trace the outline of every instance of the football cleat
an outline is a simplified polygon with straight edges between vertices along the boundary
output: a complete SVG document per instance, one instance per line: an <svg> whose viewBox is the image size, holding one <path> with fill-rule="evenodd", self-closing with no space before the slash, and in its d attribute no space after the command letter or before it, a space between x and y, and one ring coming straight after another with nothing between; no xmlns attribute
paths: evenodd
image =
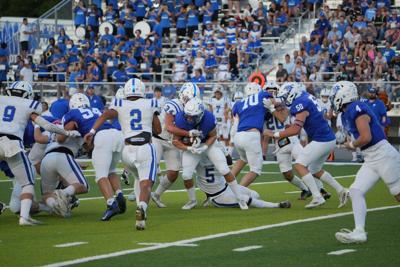
<svg viewBox="0 0 400 267"><path fill-rule="evenodd" d="M120 209L119 209L117 201L115 201L111 204L113 205L107 205L107 209L104 213L101 219L101 221L109 221L111 218L120 213Z"/></svg>
<svg viewBox="0 0 400 267"><path fill-rule="evenodd" d="M290 208L291 206L291 204L289 200L284 201L279 203L279 208Z"/></svg>
<svg viewBox="0 0 400 267"><path fill-rule="evenodd" d="M182 210L190 210L196 207L197 205L197 200L191 200L185 204L182 208Z"/></svg>
<svg viewBox="0 0 400 267"><path fill-rule="evenodd" d="M21 217L19 219L19 225L22 226L34 226L43 224L43 223L30 217L27 218Z"/></svg>
<svg viewBox="0 0 400 267"><path fill-rule="evenodd" d="M145 230L145 222L147 218L146 212L144 210L141 206L138 206L136 209L136 223L135 225L137 230Z"/></svg>
<svg viewBox="0 0 400 267"><path fill-rule="evenodd" d="M325 200L326 200L330 199L331 195L332 194L328 192L323 188L321 188L320 191L321 194Z"/></svg>
<svg viewBox="0 0 400 267"><path fill-rule="evenodd" d="M310 191L306 190L302 190L301 194L299 198L299 200L305 200L309 197L313 195L312 194Z"/></svg>
<svg viewBox="0 0 400 267"><path fill-rule="evenodd" d="M66 195L63 191L59 189L60 190L55 190L54 193L55 197L54 198L56 202L56 204L53 208L54 213L63 217L70 217L71 213L71 207L70 202L71 198Z"/></svg>
<svg viewBox="0 0 400 267"><path fill-rule="evenodd" d="M311 202L305 206L305 208L310 209L320 206L326 203L325 199L321 196L319 197L313 198Z"/></svg>
<svg viewBox="0 0 400 267"><path fill-rule="evenodd" d="M136 200L136 196L133 190L127 197L128 200L133 202L134 201Z"/></svg>
<svg viewBox="0 0 400 267"><path fill-rule="evenodd" d="M203 202L202 205L203 207L207 207L210 206L211 202L210 204L211 200L211 199L207 197Z"/></svg>
<svg viewBox="0 0 400 267"><path fill-rule="evenodd" d="M341 229L339 233L338 231L335 235L336 239L340 242L344 244L363 243L367 241L367 234L365 231L361 230L353 229L355 230L351 231L348 229Z"/></svg>
<svg viewBox="0 0 400 267"><path fill-rule="evenodd" d="M129 172L126 170L125 169L121 175L121 180L123 180L125 185L130 185L129 178Z"/></svg>
<svg viewBox="0 0 400 267"><path fill-rule="evenodd" d="M80 203L79 199L78 199L75 195L71 197L70 204L69 202L70 208L71 210L78 207Z"/></svg>
<svg viewBox="0 0 400 267"><path fill-rule="evenodd" d="M247 201L244 199L239 199L238 202L238 204L241 210L248 210L249 208L247 204Z"/></svg>
<svg viewBox="0 0 400 267"><path fill-rule="evenodd" d="M151 194L151 198L159 208L165 208L167 207L161 200L159 195L153 192Z"/></svg>
<svg viewBox="0 0 400 267"><path fill-rule="evenodd" d="M345 188L339 193L339 203L338 208L341 208L345 206L349 198L349 190Z"/></svg>
<svg viewBox="0 0 400 267"><path fill-rule="evenodd" d="M0 202L0 216L2 214L6 207L6 205L4 203Z"/></svg>
<svg viewBox="0 0 400 267"><path fill-rule="evenodd" d="M120 193L116 196L116 200L121 214L125 213L126 209L126 200L122 193Z"/></svg>

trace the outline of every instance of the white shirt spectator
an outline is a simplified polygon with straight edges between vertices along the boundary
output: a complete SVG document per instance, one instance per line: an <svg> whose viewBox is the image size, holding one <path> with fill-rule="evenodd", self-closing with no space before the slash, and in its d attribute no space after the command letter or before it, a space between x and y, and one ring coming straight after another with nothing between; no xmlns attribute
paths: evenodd
<svg viewBox="0 0 400 267"><path fill-rule="evenodd" d="M22 24L20 28L20 42L27 41L29 40L29 34L25 34L24 32L30 32L29 26L24 24Z"/></svg>
<svg viewBox="0 0 400 267"><path fill-rule="evenodd" d="M20 71L20 75L22 76L21 80L29 82L32 82L33 80L33 72L31 68L27 67L24 66Z"/></svg>
<svg viewBox="0 0 400 267"><path fill-rule="evenodd" d="M283 68L287 70L288 73L292 73L295 65L294 64L292 61L288 63L284 62L286 63L283 63Z"/></svg>

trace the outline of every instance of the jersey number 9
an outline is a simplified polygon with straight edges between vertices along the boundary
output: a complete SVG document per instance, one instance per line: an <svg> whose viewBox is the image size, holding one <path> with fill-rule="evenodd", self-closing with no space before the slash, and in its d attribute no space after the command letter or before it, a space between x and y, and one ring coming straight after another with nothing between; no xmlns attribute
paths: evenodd
<svg viewBox="0 0 400 267"><path fill-rule="evenodd" d="M2 121L6 122L10 122L13 121L15 115L16 109L14 106L6 106L4 110L4 112L3 116Z"/></svg>
<svg viewBox="0 0 400 267"><path fill-rule="evenodd" d="M136 131L138 130L142 130L142 126L141 122L142 116L141 111L138 109L133 109L132 111L131 109L130 116L132 117L131 122L131 129Z"/></svg>

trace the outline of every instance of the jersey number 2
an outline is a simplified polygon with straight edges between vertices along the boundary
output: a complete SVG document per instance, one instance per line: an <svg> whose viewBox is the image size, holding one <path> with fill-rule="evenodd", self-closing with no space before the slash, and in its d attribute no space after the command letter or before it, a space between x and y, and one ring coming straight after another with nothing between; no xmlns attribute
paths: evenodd
<svg viewBox="0 0 400 267"><path fill-rule="evenodd" d="M142 114L140 110L138 109L133 109L132 111L131 109L130 116L132 117L131 122L131 129L136 131L138 130L142 130L142 126L141 122L142 118Z"/></svg>
<svg viewBox="0 0 400 267"><path fill-rule="evenodd" d="M2 121L6 122L10 122L13 121L15 115L16 109L14 106L6 106L4 110L4 112L3 116Z"/></svg>

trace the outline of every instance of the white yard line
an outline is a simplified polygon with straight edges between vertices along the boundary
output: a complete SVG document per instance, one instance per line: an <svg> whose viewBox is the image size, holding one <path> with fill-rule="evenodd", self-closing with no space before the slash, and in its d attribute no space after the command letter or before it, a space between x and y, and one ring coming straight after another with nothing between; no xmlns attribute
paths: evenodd
<svg viewBox="0 0 400 267"><path fill-rule="evenodd" d="M231 251L240 252L244 252L248 251L262 248L264 246L257 245L253 245L255 246L248 246L234 249Z"/></svg>
<svg viewBox="0 0 400 267"><path fill-rule="evenodd" d="M354 252L357 250L353 249L344 249L342 250L333 251L328 253L326 254L328 255L341 255Z"/></svg>
<svg viewBox="0 0 400 267"><path fill-rule="evenodd" d="M300 191L291 191L287 192L283 192L286 194L297 194L302 192Z"/></svg>
<svg viewBox="0 0 400 267"><path fill-rule="evenodd" d="M161 245L166 244L164 243L138 243L138 245L148 246ZM195 244L179 244L181 245L177 245L175 246L182 247L196 247L199 245Z"/></svg>
<svg viewBox="0 0 400 267"><path fill-rule="evenodd" d="M269 225L265 225L257 227L244 229L222 233L204 236L188 239L178 241L142 248L126 250L105 254L98 255L87 257L66 261L54 263L43 266L50 267L59 267L88 262L96 260L106 259L126 255L133 254L161 249L183 244L191 244L196 243L200 241L208 240L247 233L263 230L292 225L301 223L319 221L327 219L336 218L345 216L353 214L350 212L343 212L334 214L290 221ZM369 212L378 211L396 208L400 208L400 205L396 205L394 206L387 206L369 209L368 210Z"/></svg>
<svg viewBox="0 0 400 267"><path fill-rule="evenodd" d="M69 243L66 243L62 244L54 245L54 247L59 248L63 248L68 247L77 246L85 244L88 244L88 242L73 242Z"/></svg>

